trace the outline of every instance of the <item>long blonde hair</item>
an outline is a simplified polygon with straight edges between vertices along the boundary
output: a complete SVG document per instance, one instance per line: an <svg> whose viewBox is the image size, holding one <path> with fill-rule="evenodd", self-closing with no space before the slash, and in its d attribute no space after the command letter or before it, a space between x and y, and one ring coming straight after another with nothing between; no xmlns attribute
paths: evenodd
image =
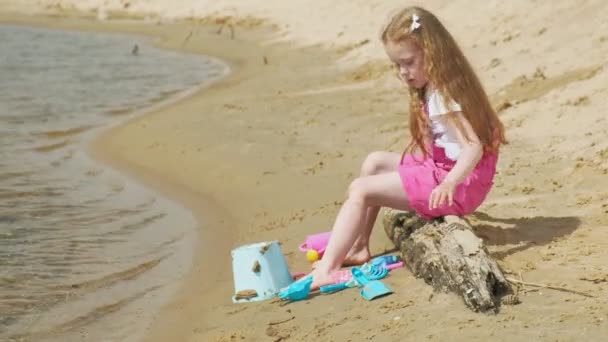
<svg viewBox="0 0 608 342"><path fill-rule="evenodd" d="M483 146L485 151L497 152L501 144L507 143L503 126L491 105L487 96L476 74L452 36L435 16L425 9L413 6L402 9L391 18L381 33L381 39L384 44L390 42L397 43L409 40L421 48L424 54L424 70L430 83L437 89L446 102L451 99L460 104L463 116L468 120ZM412 139L406 151L413 152L420 149L425 155L429 155L430 125L429 120L423 109L425 90L410 87L410 130ZM460 121L449 114L448 118L453 121L466 138L470 141ZM417 28L413 29L414 14L416 16Z"/></svg>

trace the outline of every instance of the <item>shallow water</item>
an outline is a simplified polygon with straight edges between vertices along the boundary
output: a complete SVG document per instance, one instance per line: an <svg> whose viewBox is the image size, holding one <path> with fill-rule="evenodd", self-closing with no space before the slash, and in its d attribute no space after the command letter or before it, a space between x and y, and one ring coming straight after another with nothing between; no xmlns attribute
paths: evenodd
<svg viewBox="0 0 608 342"><path fill-rule="evenodd" d="M129 117L128 113L222 75L226 67L211 59L153 48L142 37L96 33L81 33L6 25L0 25L0 75L0 245L0 339L69 341L74 340L124 341L137 339L156 311L176 289L180 278L189 269L196 235L192 214L174 203L90 159L85 152L86 143L101 129Z"/></svg>

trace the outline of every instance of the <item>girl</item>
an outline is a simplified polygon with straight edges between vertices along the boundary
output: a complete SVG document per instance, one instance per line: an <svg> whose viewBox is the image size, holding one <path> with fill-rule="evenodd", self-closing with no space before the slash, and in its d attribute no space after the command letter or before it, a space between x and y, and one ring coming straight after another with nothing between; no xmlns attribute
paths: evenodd
<svg viewBox="0 0 608 342"><path fill-rule="evenodd" d="M369 237L381 206L414 212L427 219L448 215L469 215L479 207L492 187L499 147L506 142L503 126L491 106L478 78L451 35L433 14L419 7L407 7L393 16L380 34L386 53L397 69L399 78L408 86L410 98L410 115L409 124L412 140L404 153L372 152L363 163L360 177L354 180L349 187L348 196L337 216L330 240L323 257L312 272L314 289L334 282L341 266L365 263L370 259Z"/></svg>

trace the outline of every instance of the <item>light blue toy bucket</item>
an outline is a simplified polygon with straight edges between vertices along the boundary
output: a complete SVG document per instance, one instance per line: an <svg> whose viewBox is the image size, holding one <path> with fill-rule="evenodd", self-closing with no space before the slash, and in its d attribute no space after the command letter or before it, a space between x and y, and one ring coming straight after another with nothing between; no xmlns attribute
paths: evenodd
<svg viewBox="0 0 608 342"><path fill-rule="evenodd" d="M293 282L293 278L289 270L285 258L277 241L272 241L246 245L232 250L233 273L234 279L235 295L232 302L241 302L258 301L274 297L280 290ZM249 293L249 298L237 298L238 294ZM252 296L253 290L258 295Z"/></svg>

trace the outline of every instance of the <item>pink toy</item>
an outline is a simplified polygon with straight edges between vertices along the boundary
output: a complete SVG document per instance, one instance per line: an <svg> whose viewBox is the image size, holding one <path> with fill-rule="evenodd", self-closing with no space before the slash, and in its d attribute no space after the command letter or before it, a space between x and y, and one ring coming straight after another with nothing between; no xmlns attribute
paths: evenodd
<svg viewBox="0 0 608 342"><path fill-rule="evenodd" d="M292 276L294 280L298 280L298 279L303 277L307 275L309 273L303 272L299 272L295 273L292 273Z"/></svg>
<svg viewBox="0 0 608 342"><path fill-rule="evenodd" d="M307 236L305 242L299 246L299 250L303 252L307 252L308 250L313 249L317 251L321 258L326 248L329 241L330 235L331 237L331 232L323 232L325 233L320 233Z"/></svg>
<svg viewBox="0 0 608 342"><path fill-rule="evenodd" d="M404 262L399 262L391 264L390 264L384 267L387 268L389 270L393 270L395 269L404 267Z"/></svg>

